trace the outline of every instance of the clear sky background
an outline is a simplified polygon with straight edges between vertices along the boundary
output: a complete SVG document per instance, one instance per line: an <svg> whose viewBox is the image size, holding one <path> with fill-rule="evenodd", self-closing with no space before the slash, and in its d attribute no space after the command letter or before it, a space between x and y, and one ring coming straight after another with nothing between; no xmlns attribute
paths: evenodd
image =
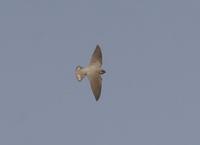
<svg viewBox="0 0 200 145"><path fill-rule="evenodd" d="M200 14L200 1L196 0L90 0L21 0L15 1L1 0L0 5L0 145L7 145L124 145L200 145ZM103 54L103 67L107 72L103 77L103 85L101 99L97 103L90 90L87 78L79 84L74 75L76 65L86 66L97 43L101 45Z"/></svg>

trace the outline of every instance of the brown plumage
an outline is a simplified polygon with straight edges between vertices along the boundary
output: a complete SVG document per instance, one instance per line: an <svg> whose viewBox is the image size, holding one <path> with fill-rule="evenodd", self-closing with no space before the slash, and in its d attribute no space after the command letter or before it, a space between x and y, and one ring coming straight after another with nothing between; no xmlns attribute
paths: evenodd
<svg viewBox="0 0 200 145"><path fill-rule="evenodd" d="M95 51L94 51L90 60L90 62L88 66L83 68L84 67L78 66L77 65L76 70L75 72L77 80L81 81L85 76L87 76L90 82L90 84L93 94L95 97L96 101L98 101L100 97L101 93L102 84L102 80L101 75L105 73L105 72L106 71L101 68L102 64L102 54L101 49L99 45L97 45Z"/></svg>

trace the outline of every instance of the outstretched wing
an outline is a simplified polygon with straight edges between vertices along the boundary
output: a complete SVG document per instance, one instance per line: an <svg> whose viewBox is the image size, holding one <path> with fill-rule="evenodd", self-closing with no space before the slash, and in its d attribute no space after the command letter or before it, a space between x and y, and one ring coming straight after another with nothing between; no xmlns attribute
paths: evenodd
<svg viewBox="0 0 200 145"><path fill-rule="evenodd" d="M95 64L93 63L99 64L100 67L102 64L102 54L101 49L99 45L97 45L95 50L92 55L90 62L90 64Z"/></svg>
<svg viewBox="0 0 200 145"><path fill-rule="evenodd" d="M97 102L99 100L101 93L102 83L102 79L100 75L96 73L97 74L93 75L89 78L90 80L90 84L91 88Z"/></svg>

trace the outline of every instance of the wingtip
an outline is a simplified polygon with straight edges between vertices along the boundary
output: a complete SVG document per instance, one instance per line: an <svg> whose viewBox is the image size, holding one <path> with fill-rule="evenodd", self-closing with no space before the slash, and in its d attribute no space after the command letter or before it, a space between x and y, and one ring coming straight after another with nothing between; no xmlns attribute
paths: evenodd
<svg viewBox="0 0 200 145"><path fill-rule="evenodd" d="M100 50L100 45L98 44L97 43L96 48L99 48Z"/></svg>
<svg viewBox="0 0 200 145"><path fill-rule="evenodd" d="M98 101L100 97L101 96L95 96L95 100Z"/></svg>
<svg viewBox="0 0 200 145"><path fill-rule="evenodd" d="M96 102L100 99L99 98L95 98Z"/></svg>

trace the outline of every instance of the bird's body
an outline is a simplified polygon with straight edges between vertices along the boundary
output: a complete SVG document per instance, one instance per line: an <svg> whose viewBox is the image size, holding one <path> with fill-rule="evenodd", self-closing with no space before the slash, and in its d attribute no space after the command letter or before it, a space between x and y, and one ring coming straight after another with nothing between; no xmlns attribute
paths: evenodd
<svg viewBox="0 0 200 145"><path fill-rule="evenodd" d="M86 76L87 76L90 82L90 85L93 93L97 101L98 101L99 98L101 94L102 80L101 75L105 73L106 71L101 68L102 64L102 53L99 45L97 45L95 50L91 58L89 65L86 67L77 66L75 72L77 80L80 81Z"/></svg>

